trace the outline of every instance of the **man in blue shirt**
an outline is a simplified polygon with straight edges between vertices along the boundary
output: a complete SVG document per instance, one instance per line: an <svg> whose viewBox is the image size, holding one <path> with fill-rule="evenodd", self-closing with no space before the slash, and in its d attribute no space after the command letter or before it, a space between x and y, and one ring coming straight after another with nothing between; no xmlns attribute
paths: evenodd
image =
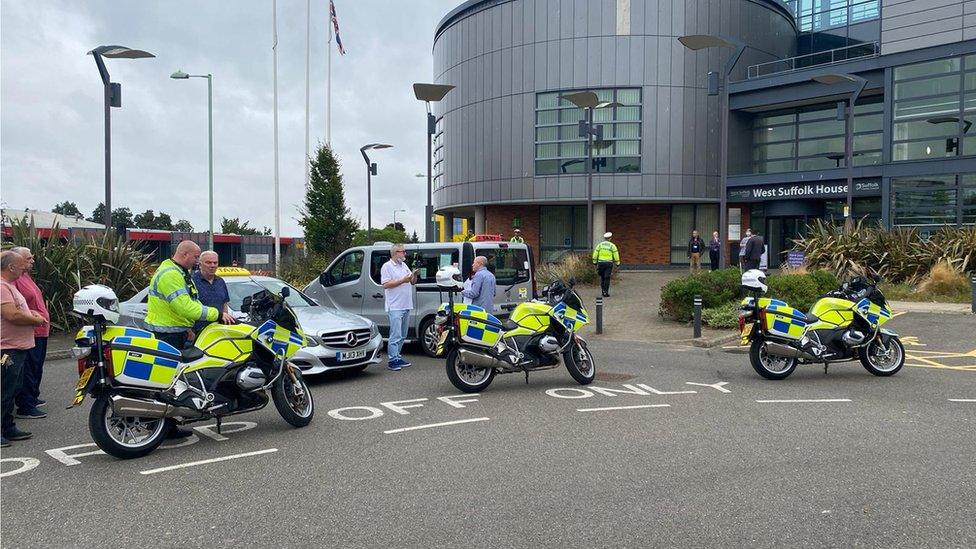
<svg viewBox="0 0 976 549"><path fill-rule="evenodd" d="M227 324L234 324L235 320L229 309L229 293L225 281L215 273L219 265L219 259L217 253L213 251L204 251L199 257L200 269L192 273L192 279L199 295L199 301L207 306L217 308L220 313L220 322ZM192 330L197 334L209 323L205 321L197 321Z"/></svg>
<svg viewBox="0 0 976 549"><path fill-rule="evenodd" d="M496 279L493 273L491 273L487 266L488 260L485 256L478 256L474 258L472 266L474 273L472 281L471 288L463 291L462 295L472 300L472 304L484 308L487 312L492 313L494 299L496 286Z"/></svg>

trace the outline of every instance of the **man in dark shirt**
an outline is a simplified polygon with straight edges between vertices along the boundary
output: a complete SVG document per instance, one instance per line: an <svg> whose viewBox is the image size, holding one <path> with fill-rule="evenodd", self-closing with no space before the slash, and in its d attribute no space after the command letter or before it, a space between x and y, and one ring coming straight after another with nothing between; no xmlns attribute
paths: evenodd
<svg viewBox="0 0 976 549"><path fill-rule="evenodd" d="M763 237L759 233L757 228L749 239L746 245L745 254L743 258L744 266L744 270L757 269L759 268L765 245Z"/></svg>
<svg viewBox="0 0 976 549"><path fill-rule="evenodd" d="M234 324L235 320L229 309L229 293L225 281L215 274L219 264L218 254L213 251L204 251L199 257L200 269L192 273L192 279L198 291L200 302L207 306L216 308L221 312L219 321L226 324ZM194 326L193 331L197 334L209 323L205 321L198 321Z"/></svg>
<svg viewBox="0 0 976 549"><path fill-rule="evenodd" d="M688 256L690 261L689 266L690 272L694 273L700 271L700 261L702 253L705 248L705 244L703 240L700 236L698 230L693 230L692 237L689 241L688 246Z"/></svg>

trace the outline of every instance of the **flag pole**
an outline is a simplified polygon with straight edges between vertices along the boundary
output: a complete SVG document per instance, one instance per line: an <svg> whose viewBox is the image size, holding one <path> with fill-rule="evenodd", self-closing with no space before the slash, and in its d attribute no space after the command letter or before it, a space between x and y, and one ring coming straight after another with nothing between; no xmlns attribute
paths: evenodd
<svg viewBox="0 0 976 549"><path fill-rule="evenodd" d="M310 90L310 6L311 0L307 0L306 11L307 24L306 27L306 60L305 119L305 153L304 162L305 180L306 188L308 187L310 179L309 135L309 128L310 108L309 104Z"/></svg>
<svg viewBox="0 0 976 549"><path fill-rule="evenodd" d="M278 39L277 30L276 7L277 1L273 0L273 104L274 161L274 207L275 211L274 222L274 265L276 277L280 275L280 222L279 199L279 176L278 141L278 97L277 74L277 49Z"/></svg>
<svg viewBox="0 0 976 549"><path fill-rule="evenodd" d="M331 63L332 51L331 47L333 30L333 25L331 12L332 6L330 2L330 13L328 25L328 34L327 49L328 53L327 74L327 131L326 142L331 148Z"/></svg>

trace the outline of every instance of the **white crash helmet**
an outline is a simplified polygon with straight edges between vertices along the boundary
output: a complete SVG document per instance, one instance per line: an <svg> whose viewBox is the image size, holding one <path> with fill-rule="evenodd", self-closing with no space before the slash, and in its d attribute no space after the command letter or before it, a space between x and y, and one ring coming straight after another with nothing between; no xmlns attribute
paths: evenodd
<svg viewBox="0 0 976 549"><path fill-rule="evenodd" d="M120 317L119 304L118 298L112 289L104 285L93 284L84 287L73 295L73 311L81 315L88 317L100 318L109 323L117 323Z"/></svg>
<svg viewBox="0 0 976 549"><path fill-rule="evenodd" d="M766 274L762 271L758 269L751 269L743 273L741 279L741 284L744 288L762 293L766 292L768 288L766 281Z"/></svg>
<svg viewBox="0 0 976 549"><path fill-rule="evenodd" d="M444 266L437 271L435 277L436 283L439 288L446 289L456 288L459 289L463 289L464 285L460 271L457 267L451 266Z"/></svg>

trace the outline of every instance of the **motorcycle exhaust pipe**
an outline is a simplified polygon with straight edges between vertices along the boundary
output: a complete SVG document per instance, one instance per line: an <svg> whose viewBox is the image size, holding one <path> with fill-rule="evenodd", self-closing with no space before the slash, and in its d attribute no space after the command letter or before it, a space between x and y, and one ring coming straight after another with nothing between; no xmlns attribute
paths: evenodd
<svg viewBox="0 0 976 549"><path fill-rule="evenodd" d="M766 350L769 355L791 358L800 358L811 361L821 361L817 357L789 346L773 342L766 342Z"/></svg>
<svg viewBox="0 0 976 549"><path fill-rule="evenodd" d="M461 348L460 347L459 352L461 361L464 363L477 368L496 368L506 366L503 362L485 354L471 351Z"/></svg>
<svg viewBox="0 0 976 549"><path fill-rule="evenodd" d="M166 418L178 416L186 418L191 418L200 417L199 413L193 410L186 408L178 407L155 400L140 399L113 395L111 398L111 403L114 414L121 416L132 416L158 418Z"/></svg>

